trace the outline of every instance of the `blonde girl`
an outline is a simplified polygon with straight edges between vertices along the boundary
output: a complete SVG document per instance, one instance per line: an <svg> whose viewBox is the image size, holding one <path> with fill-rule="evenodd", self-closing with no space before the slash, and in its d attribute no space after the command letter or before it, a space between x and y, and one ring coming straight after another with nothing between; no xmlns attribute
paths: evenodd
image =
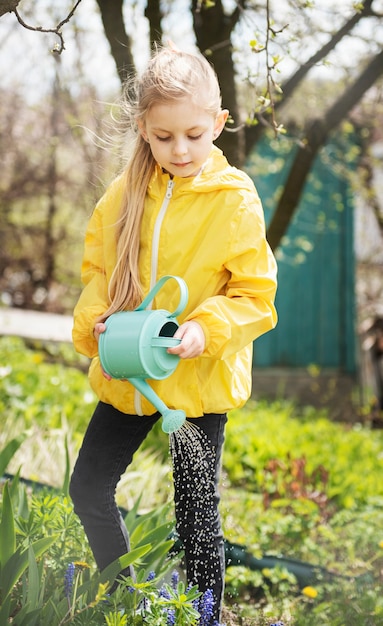
<svg viewBox="0 0 383 626"><path fill-rule="evenodd" d="M197 425L204 438L204 463L202 468L189 445L173 458L174 497L177 531L184 548L188 583L198 585L200 591L212 590L215 604L212 624L219 622L223 595L225 564L223 537L218 509L219 499L218 487L227 411L244 405L251 393L252 346L255 339L275 326L276 263L266 240L262 207L252 181L245 173L229 165L221 151L213 143L223 130L229 112L221 107L220 91L215 72L204 57L167 48L156 52L141 77L136 80L134 90L128 85L128 110L135 137L126 169L109 187L95 208L87 229L82 274L84 288L74 311L73 341L78 351L92 358L89 374L91 385L100 400L89 425L72 475L70 492L77 513L82 521L97 563L101 569L129 550L129 536L114 499L116 485L148 433L160 416L156 410L129 382L112 379L102 370L98 356L98 338L105 329L105 319L116 311L134 309L162 275L172 274L184 278L189 290L188 304L179 319L180 325L175 335L182 342L168 351L181 357L176 371L166 380L149 381L156 393L171 408L184 409L189 423ZM154 299L154 308L175 310L179 297L176 287L169 281Z"/></svg>

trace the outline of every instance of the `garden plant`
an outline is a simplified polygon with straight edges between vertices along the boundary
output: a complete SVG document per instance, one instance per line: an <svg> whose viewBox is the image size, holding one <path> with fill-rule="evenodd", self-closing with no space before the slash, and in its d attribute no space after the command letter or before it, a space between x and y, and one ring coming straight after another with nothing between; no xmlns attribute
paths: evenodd
<svg viewBox="0 0 383 626"><path fill-rule="evenodd" d="M155 428L119 486L118 499L131 535L132 551L101 574L96 569L88 544L68 496L70 470L95 400L88 386L84 361L75 361L70 346L26 345L17 338L0 339L0 408L3 420L0 435L0 625L35 626L79 624L118 626L141 624L159 625L202 625L209 623L211 596L185 584L181 550L174 533L168 437ZM289 402L252 402L241 410L230 413L227 430L221 490L221 509L227 545L226 601L222 622L229 626L311 625L330 626L383 626L382 580L383 576L383 434L365 424L334 424L324 414L310 407L302 409ZM115 593L109 595L110 585L119 571L133 563L137 579L125 578ZM71 367L61 364L71 360Z"/></svg>

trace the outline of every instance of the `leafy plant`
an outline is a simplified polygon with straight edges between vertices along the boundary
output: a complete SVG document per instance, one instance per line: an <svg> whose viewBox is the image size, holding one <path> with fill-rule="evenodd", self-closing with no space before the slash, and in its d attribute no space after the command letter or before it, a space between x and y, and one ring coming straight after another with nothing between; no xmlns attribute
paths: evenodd
<svg viewBox="0 0 383 626"><path fill-rule="evenodd" d="M10 440L2 450L0 450L0 476L4 476L3 475L10 461L18 449L25 440L27 434L23 433Z"/></svg>
<svg viewBox="0 0 383 626"><path fill-rule="evenodd" d="M378 432L372 437L370 431L359 424L351 426L333 423L322 414L309 406L301 412L290 402L272 404L249 402L245 409L231 413L227 429L227 442L224 459L224 465L229 479L233 485L243 485L259 493L271 493L278 490L279 484L270 479L270 469L272 465L286 468L283 478L282 497L289 481L291 489L294 485L294 474L298 469L298 463L304 468L305 496L317 490L319 480L322 495L340 507L349 508L367 501L370 496L383 495L383 482L379 479L383 466L383 434ZM302 473L298 496L302 497ZM291 480L287 479L290 471Z"/></svg>
<svg viewBox="0 0 383 626"><path fill-rule="evenodd" d="M113 602L106 594L118 574L132 564L137 568L139 580L155 568L157 572L156 580L160 581L179 559L180 555L168 556L174 540L169 538L174 524L169 518L169 505L140 517L137 513L137 506L126 515L126 522L131 534L132 550L100 573L96 569L80 524L66 495L43 489L26 499L26 489L20 490L19 476L4 484L2 495L2 515L0 525L0 590L1 598L0 623L4 623L12 617L17 619L18 626L29 626L40 623L56 626L66 623L78 623L78 618L88 623L102 623L106 599L109 605Z"/></svg>
<svg viewBox="0 0 383 626"><path fill-rule="evenodd" d="M383 562L383 484L381 478L383 458L383 433L362 426L331 423L324 413L309 407L299 409L288 402L251 402L243 409L230 413L226 434L221 495L221 511L226 539L261 561L269 555L279 566L253 570L246 561L227 569L224 620L228 626L268 626L272 623L299 626L318 626L351 623L355 626L383 626L381 593ZM79 444L94 401L85 373L46 362L46 353L27 350L21 340L0 339L0 351L6 366L0 368L0 409L3 403L5 424L0 433L0 469L13 472L14 478L4 485L1 512L2 561L8 560L14 532L16 553L23 559L16 581L0 609L29 626L72 620L72 624L134 624L150 619L168 619L159 591L180 555L169 559L173 522L170 488L170 467L167 455L168 440L162 433L152 432L121 484L118 504L130 510L125 519L133 540L132 549L144 550L134 563L138 585L143 585L132 594L121 590L122 603L115 603L118 593L108 597L107 581L100 579L82 529L67 494L70 465ZM283 565L297 558L319 574L299 588L291 572ZM65 575L70 564L75 564L70 603L65 590ZM57 486L57 491L46 488L34 479ZM28 469L27 489L20 476ZM49 548L37 542L54 539ZM14 530L8 526L12 517ZM35 546L45 548L35 553Z"/></svg>
<svg viewBox="0 0 383 626"><path fill-rule="evenodd" d="M16 548L16 537L14 517L11 496L9 490L8 482L6 482L3 489L2 508L2 514L0 526L0 596L1 600L0 615L0 623L5 623L15 610L12 593L14 587L18 582L28 567L31 579L35 583L34 590L30 590L26 597L26 607L31 606L31 610L35 610L39 595L36 586L38 579L38 573L36 559L46 552L55 540L54 536L48 537L44 537L32 543L27 547L20 546ZM25 610L24 613L29 612Z"/></svg>

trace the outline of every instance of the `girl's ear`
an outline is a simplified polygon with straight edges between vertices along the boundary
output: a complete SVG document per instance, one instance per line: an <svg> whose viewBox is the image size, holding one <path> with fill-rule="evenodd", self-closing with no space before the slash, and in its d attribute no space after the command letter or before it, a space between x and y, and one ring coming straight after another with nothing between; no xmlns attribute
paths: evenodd
<svg viewBox="0 0 383 626"><path fill-rule="evenodd" d="M222 131L228 118L229 113L230 112L226 109L220 111L215 120L214 131L214 132L213 136L214 140L218 138Z"/></svg>
<svg viewBox="0 0 383 626"><path fill-rule="evenodd" d="M146 132L144 122L143 124L142 120L137 120L137 123L138 129L142 137L145 141L148 141L147 133Z"/></svg>

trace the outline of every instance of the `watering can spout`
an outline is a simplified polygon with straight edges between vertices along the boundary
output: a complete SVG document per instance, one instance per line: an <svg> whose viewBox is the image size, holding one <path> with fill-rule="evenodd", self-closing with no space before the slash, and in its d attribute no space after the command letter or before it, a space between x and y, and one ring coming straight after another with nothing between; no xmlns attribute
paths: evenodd
<svg viewBox="0 0 383 626"><path fill-rule="evenodd" d="M128 378L129 382L134 385L135 388L150 401L161 414L163 419L162 424L162 429L165 433L170 434L180 429L184 423L186 418L185 412L180 409L174 410L168 408L164 402L160 399L147 382L147 381L141 378Z"/></svg>

